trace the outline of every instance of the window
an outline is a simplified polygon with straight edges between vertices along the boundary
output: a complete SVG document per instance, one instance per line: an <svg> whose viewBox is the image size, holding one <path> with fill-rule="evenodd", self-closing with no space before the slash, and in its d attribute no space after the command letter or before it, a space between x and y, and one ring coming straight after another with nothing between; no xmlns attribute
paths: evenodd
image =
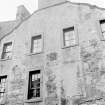
<svg viewBox="0 0 105 105"><path fill-rule="evenodd" d="M63 29L63 33L64 45L65 47L72 46L76 44L76 39L74 29L74 27L70 27L70 28Z"/></svg>
<svg viewBox="0 0 105 105"><path fill-rule="evenodd" d="M42 51L42 40L41 35L36 36L32 37L32 42L31 49L31 53L38 53Z"/></svg>
<svg viewBox="0 0 105 105"><path fill-rule="evenodd" d="M7 76L4 76L0 77L0 99L2 99L3 98L5 93L6 83Z"/></svg>
<svg viewBox="0 0 105 105"><path fill-rule="evenodd" d="M102 34L105 40L105 20L100 20L100 22Z"/></svg>
<svg viewBox="0 0 105 105"><path fill-rule="evenodd" d="M40 76L41 78L40 71L41 70L36 70L38 71L31 71L29 74L29 86L28 95L28 99L36 98L40 97L40 89L41 83Z"/></svg>
<svg viewBox="0 0 105 105"><path fill-rule="evenodd" d="M10 42L5 44L4 43L2 55L2 59L11 59L12 55L12 42Z"/></svg>

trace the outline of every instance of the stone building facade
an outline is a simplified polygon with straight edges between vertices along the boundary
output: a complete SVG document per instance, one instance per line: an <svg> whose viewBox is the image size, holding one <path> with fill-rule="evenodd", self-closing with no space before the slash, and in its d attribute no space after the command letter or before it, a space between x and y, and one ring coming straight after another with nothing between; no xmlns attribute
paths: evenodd
<svg viewBox="0 0 105 105"><path fill-rule="evenodd" d="M21 6L18 8L17 17L15 21L8 22L4 22L0 23L0 57L1 55L0 64L0 105L67 105L94 104L96 105L105 104L104 99L105 101L105 9L94 6L89 4L81 3L74 3L64 0L39 0L39 6L38 10L33 13L32 15L26 10L24 6Z"/></svg>

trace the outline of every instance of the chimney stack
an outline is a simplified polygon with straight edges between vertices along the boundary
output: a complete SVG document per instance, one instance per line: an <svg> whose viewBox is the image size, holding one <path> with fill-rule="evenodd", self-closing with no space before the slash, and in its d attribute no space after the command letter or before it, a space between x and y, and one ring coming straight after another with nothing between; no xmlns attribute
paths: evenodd
<svg viewBox="0 0 105 105"><path fill-rule="evenodd" d="M28 10L23 6L25 5L20 5L20 7L19 5L17 9L16 20L21 21L22 21L29 16L30 16L30 14Z"/></svg>
<svg viewBox="0 0 105 105"><path fill-rule="evenodd" d="M46 8L47 7L57 4L62 3L67 1L65 0L38 0L38 9Z"/></svg>

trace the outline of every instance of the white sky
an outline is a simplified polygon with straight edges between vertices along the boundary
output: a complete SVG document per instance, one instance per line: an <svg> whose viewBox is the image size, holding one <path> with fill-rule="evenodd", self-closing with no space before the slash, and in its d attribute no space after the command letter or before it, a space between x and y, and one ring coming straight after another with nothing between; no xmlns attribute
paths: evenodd
<svg viewBox="0 0 105 105"><path fill-rule="evenodd" d="M0 0L0 21L3 21L14 20L16 15L17 7L17 6L22 5L24 5L30 12L31 13L32 13L36 10L38 6L37 7L38 1L39 0ZM78 2L85 2L97 5L101 7L105 8L105 0L71 0L69 1Z"/></svg>

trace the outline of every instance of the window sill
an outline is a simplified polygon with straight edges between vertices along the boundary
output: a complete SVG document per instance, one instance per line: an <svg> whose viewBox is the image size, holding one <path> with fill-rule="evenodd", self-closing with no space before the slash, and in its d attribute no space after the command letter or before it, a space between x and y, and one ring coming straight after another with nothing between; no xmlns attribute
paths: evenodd
<svg viewBox="0 0 105 105"><path fill-rule="evenodd" d="M78 44L74 44L76 45L64 46L61 48L64 49L74 47L78 46Z"/></svg>
<svg viewBox="0 0 105 105"><path fill-rule="evenodd" d="M41 54L44 52L40 51L42 52L33 53L25 54L29 56Z"/></svg>
<svg viewBox="0 0 105 105"><path fill-rule="evenodd" d="M12 58L8 58L4 59L0 59L0 61L3 61L12 60Z"/></svg>
<svg viewBox="0 0 105 105"><path fill-rule="evenodd" d="M29 103L36 102L40 102L44 99L40 97L38 98L28 99L24 102Z"/></svg>

